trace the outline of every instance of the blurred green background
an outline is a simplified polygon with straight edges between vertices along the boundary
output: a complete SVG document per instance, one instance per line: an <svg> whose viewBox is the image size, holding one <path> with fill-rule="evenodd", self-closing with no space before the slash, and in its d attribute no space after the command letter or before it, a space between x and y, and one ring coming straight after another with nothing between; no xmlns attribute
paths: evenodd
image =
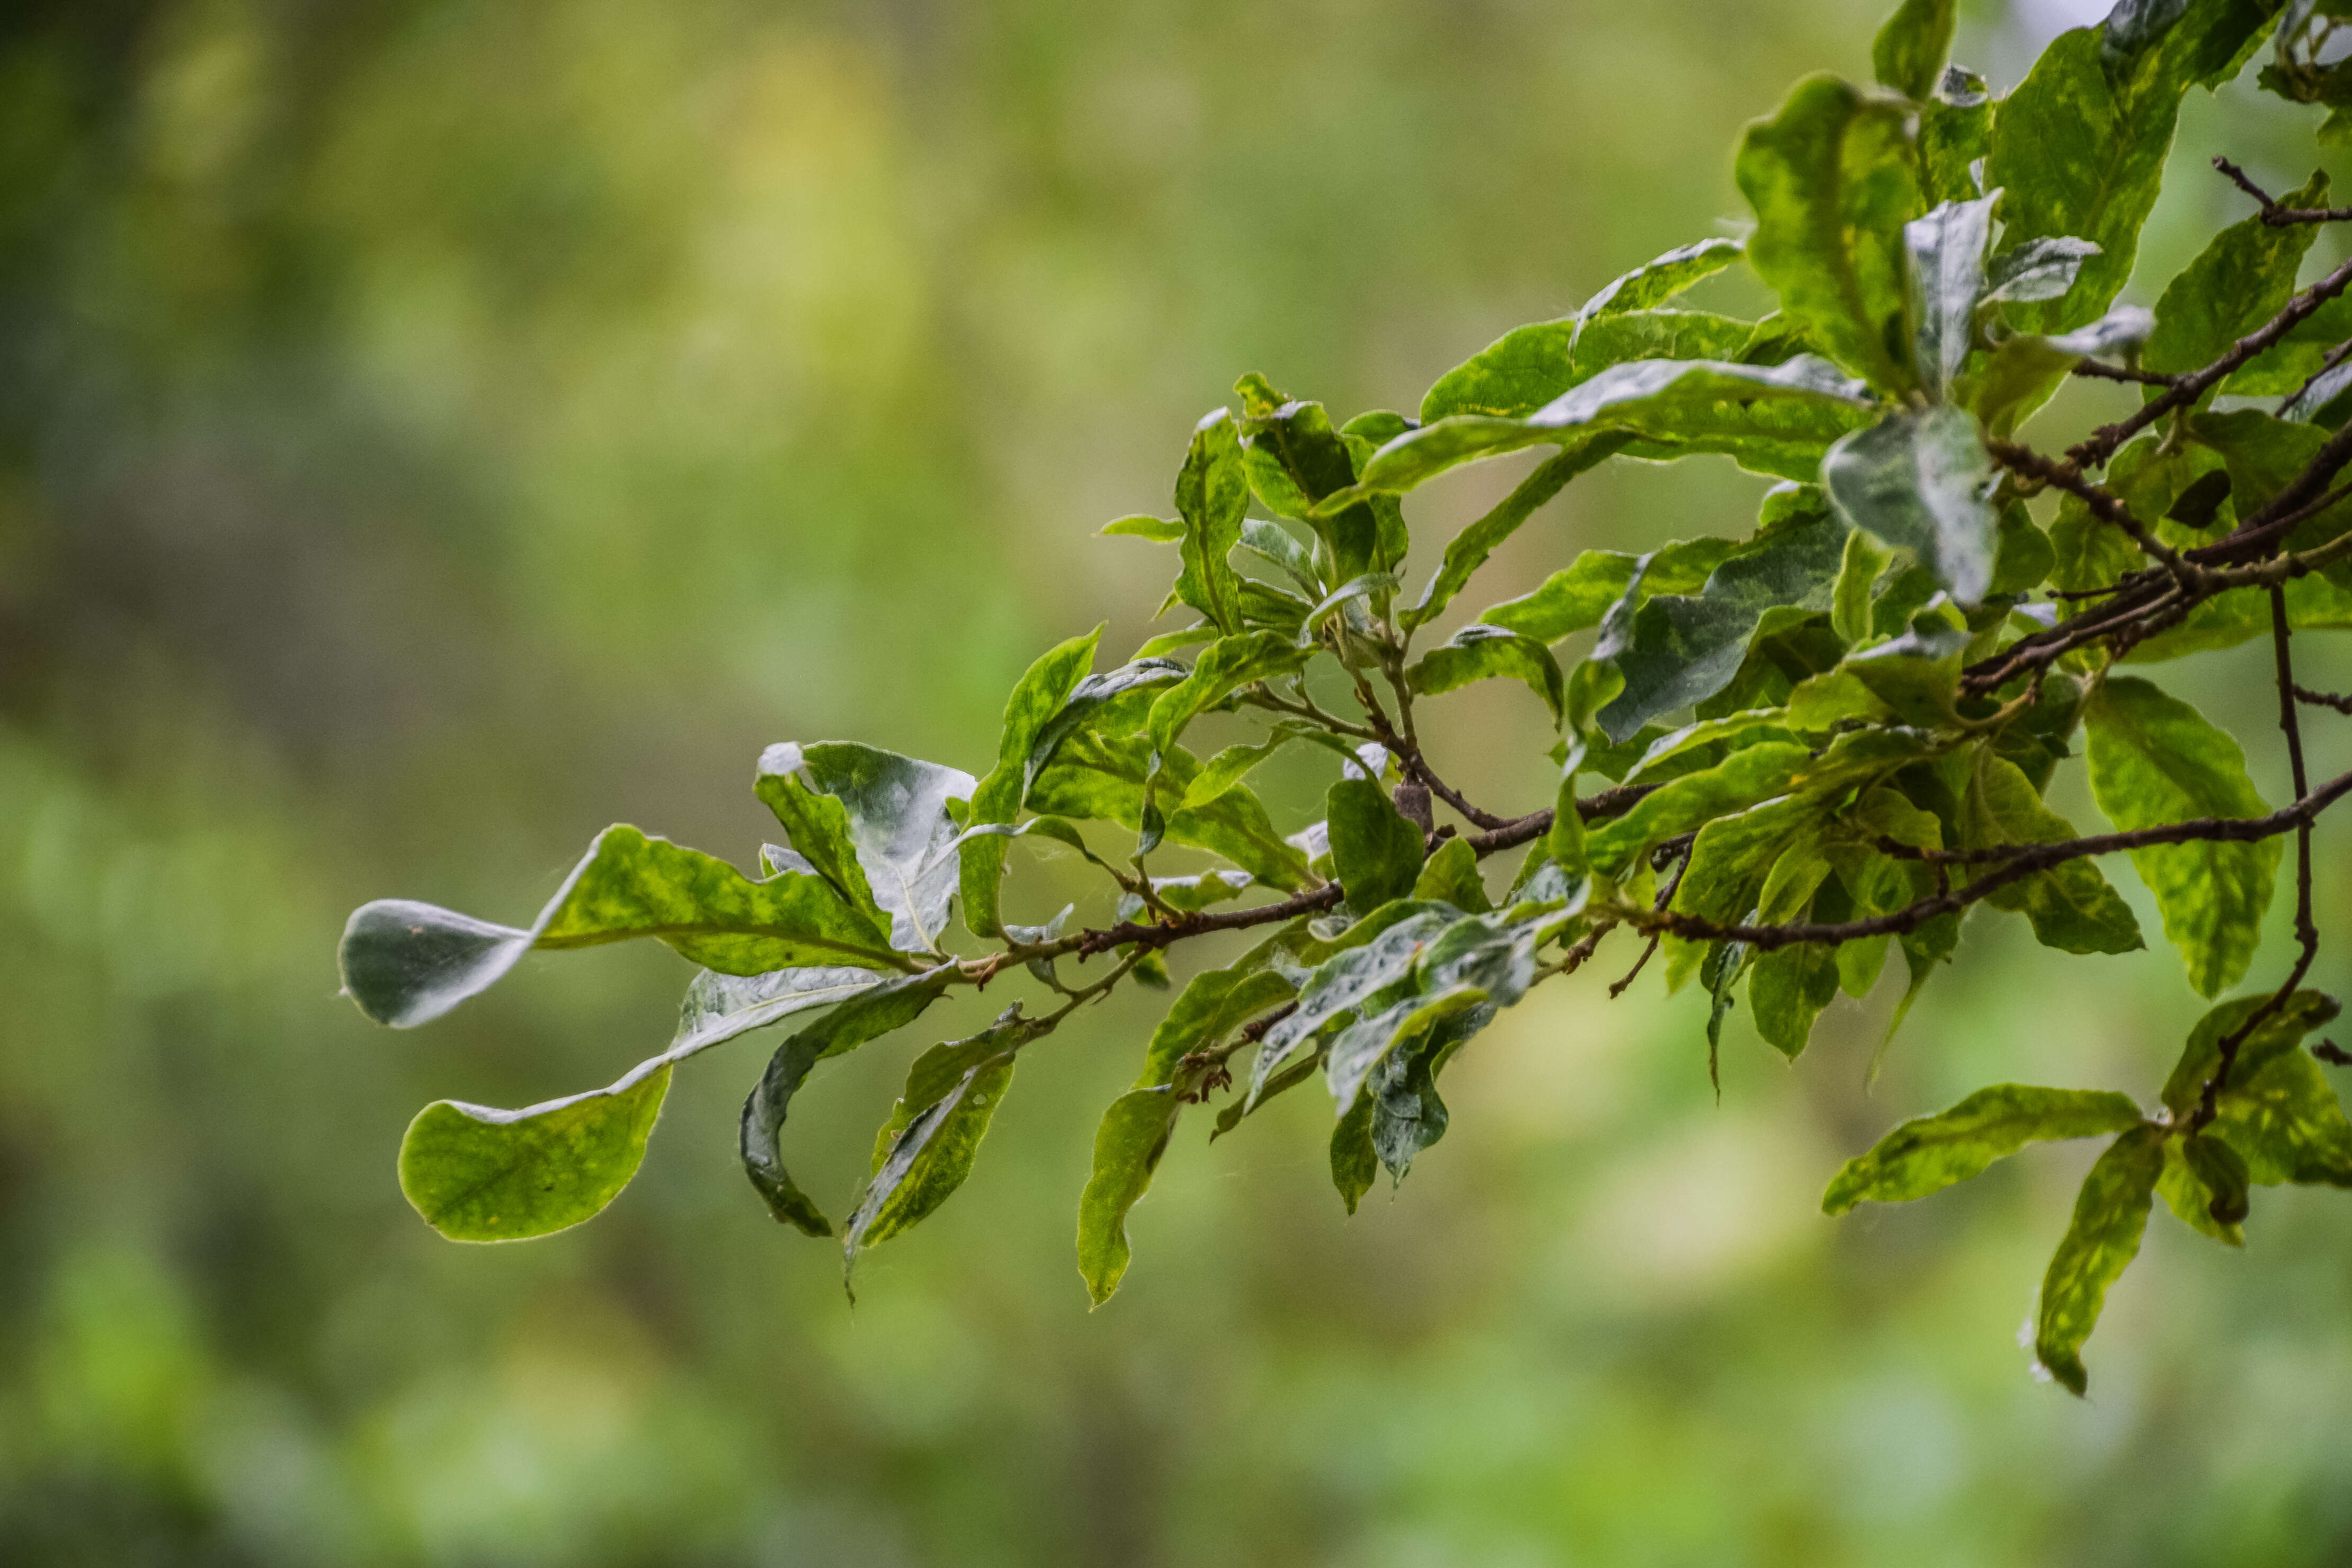
<svg viewBox="0 0 2352 1568"><path fill-rule="evenodd" d="M1211 1149L1192 1120L1133 1224L1139 1258L1118 1300L1089 1315L1069 1241L1096 1114L1132 1076L1151 1001L1118 1001L1037 1049L963 1194L919 1231L867 1258L852 1310L835 1252L770 1222L734 1165L733 1116L772 1036L712 1052L679 1077L642 1177L593 1225L509 1248L444 1244L400 1200L392 1163L406 1119L437 1096L513 1106L604 1083L664 1040L687 966L659 948L552 957L430 1030L379 1032L337 998L332 945L352 905L394 893L522 920L606 822L625 819L747 862L772 830L747 786L768 742L849 736L981 770L1005 689L1037 650L1109 615L1111 657L1145 637L1169 559L1095 526L1165 505L1189 426L1246 369L1346 413L1397 405L1509 324L1564 312L1621 269L1739 219L1728 149L1803 70L1865 71L1875 0L1235 5L215 0L21 0L0 15L0 1551L9 1564L2337 1564L2352 1559L2352 1211L2333 1193L2263 1192L2241 1257L2158 1217L2093 1344L2087 1404L2033 1382L2014 1339L2090 1150L2039 1150L1933 1202L1828 1222L1815 1205L1830 1172L1889 1125L1998 1077L2153 1093L2199 1007L2170 951L2072 961L1981 913L1866 1094L1863 1070L1894 997L1839 1004L1793 1071L1735 1023L1715 1103L1696 995L1603 997L1630 949L1508 1013L1450 1072L1453 1135L1349 1221L1324 1176L1325 1104L1302 1092ZM1706 459L1582 480L1499 554L1463 611L1526 589L1580 548L1746 529L1759 483ZM2225 146L2278 188L2306 171L2314 120L2239 86L2191 103L2133 298L2244 207L2200 161ZM1469 692L1424 723L1448 772L1514 810L1548 798L1540 709L1518 688ZM910 1057L934 1032L869 1047L794 1107L795 1170L839 1204ZM2286 797L2263 657L2242 651L2178 672ZM2007 85L2084 4L1969 9L1958 54ZM1414 498L1420 562L1508 480L1478 471ZM2348 981L2342 834L2323 838L2324 986ZM1010 898L1040 919L1078 879L1021 850ZM1295 825L1320 785L1304 758L1267 793ZM1003 1002L996 994L924 1021L957 1034ZM1759 309L1755 286L1722 279L1702 301ZM2352 664L2314 647L2312 680L2345 682ZM2053 798L2090 821L2077 772Z"/></svg>

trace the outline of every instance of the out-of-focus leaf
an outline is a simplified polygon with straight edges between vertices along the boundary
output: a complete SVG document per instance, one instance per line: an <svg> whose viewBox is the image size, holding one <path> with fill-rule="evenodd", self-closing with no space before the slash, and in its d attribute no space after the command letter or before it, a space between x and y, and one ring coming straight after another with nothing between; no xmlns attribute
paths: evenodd
<svg viewBox="0 0 2352 1568"><path fill-rule="evenodd" d="M2155 325L2152 314L2138 306L2124 306L2070 333L2057 337L2019 333L2001 341L1980 369L1964 377L1956 394L1958 402L1976 414L1995 437L2004 437L2052 395L2081 361L2125 353L2145 342Z"/></svg>
<svg viewBox="0 0 2352 1568"><path fill-rule="evenodd" d="M1987 269L1986 302L2003 300L2035 302L2062 298L2073 286L2084 260L2100 253L2098 245L2071 237L2053 237L2031 240L2008 251L1993 260Z"/></svg>
<svg viewBox="0 0 2352 1568"><path fill-rule="evenodd" d="M1988 500L1995 474L1974 419L1959 408L1936 407L1916 413L1894 415L1870 429L1846 437L1830 451L1822 464L1822 480L1837 510L1851 526L1866 531L1893 547L1910 550L1964 603L1976 603L1990 586L1995 541L1995 517Z"/></svg>
<svg viewBox="0 0 2352 1568"><path fill-rule="evenodd" d="M2083 1184L2068 1230L2053 1256L2043 1280L2035 1327L2035 1356L2042 1366L2078 1397L2085 1392L2088 1379L2079 1354L2097 1321L2107 1290L2137 1254L2162 1164L2165 1129L2145 1125L2124 1133L2099 1157Z"/></svg>
<svg viewBox="0 0 2352 1568"><path fill-rule="evenodd" d="M2337 1094L2316 1062L2298 1050L2288 1050L2247 1074L2233 1073L2230 1088L2220 1098L2213 1131L2226 1135L2231 1146L2244 1156L2250 1180L2267 1185L2286 1183L2352 1186L2352 1121L2347 1121Z"/></svg>
<svg viewBox="0 0 2352 1568"><path fill-rule="evenodd" d="M2198 1108L2205 1084L2218 1069L2220 1046L2269 1004L2268 994L2224 1002L2209 1010L2191 1029L2182 1056L2162 1089L2162 1101L2176 1118L2186 1118ZM2256 1080L2270 1062L2294 1052L2307 1033L2338 1016L2336 1001L2318 991L2301 990L2293 994L2241 1043L2233 1059L2230 1094ZM2242 1152L2249 1152L2251 1145L2241 1144Z"/></svg>
<svg viewBox="0 0 2352 1568"><path fill-rule="evenodd" d="M2130 952L2145 945L2131 910L2087 858L2076 858L1996 889L1985 900L1996 908L2027 913L2038 940L2046 945L2078 953ZM2066 821L2046 806L2016 765L1986 748L1979 748L1969 776L1961 814L1964 848L1974 849L2055 842L2079 837Z"/></svg>
<svg viewBox="0 0 2352 1568"><path fill-rule="evenodd" d="M1931 203L1973 199L1981 194L1975 172L1987 155L1995 105L1984 77L1956 66L1948 66L1933 95L1918 102L1917 148L1924 200Z"/></svg>
<svg viewBox="0 0 2352 1568"><path fill-rule="evenodd" d="M1759 221L1748 252L1756 271L1780 293L1781 310L1800 322L1822 353L1884 392L1902 392L1917 384L1917 377L1900 347L1906 340L1903 226L1925 207L1907 126L1908 108L1896 100L1869 97L1836 77L1817 74L1797 84L1775 117L1750 124L1738 155L1735 174Z"/></svg>
<svg viewBox="0 0 2352 1568"><path fill-rule="evenodd" d="M1138 514L1116 520L1097 531L1097 536L1132 536L1160 543L1177 542L1184 537L1185 527L1181 521L1164 519L1147 514Z"/></svg>
<svg viewBox="0 0 2352 1568"><path fill-rule="evenodd" d="M1371 779L1357 778L1335 782L1327 794L1328 834L1337 877L1346 889L1349 905L1360 916L1412 893L1423 864L1422 831L1399 812L1383 788Z"/></svg>
<svg viewBox="0 0 2352 1568"><path fill-rule="evenodd" d="M1903 0L1876 34L1872 53L1874 78L1881 85L1916 100L1926 99L1943 75L1954 27L1956 7L1952 0Z"/></svg>
<svg viewBox="0 0 2352 1568"><path fill-rule="evenodd" d="M1832 588L1831 613L1832 629L1850 647L1867 639L1871 633L1872 597L1874 586L1893 561L1893 552L1865 531L1850 530L1845 539L1838 574Z"/></svg>
<svg viewBox="0 0 2352 1568"><path fill-rule="evenodd" d="M495 983L529 951L572 949L644 936L656 936L691 960L726 973L747 975L815 964L852 964L873 969L903 969L908 965L873 921L852 909L823 877L788 872L754 882L725 862L623 825L605 829L529 930L503 927L414 900L378 900L352 915L338 954L345 992L372 1020L402 1028L427 1022Z"/></svg>
<svg viewBox="0 0 2352 1568"><path fill-rule="evenodd" d="M1902 1123L1865 1153L1847 1163L1830 1184L1822 1201L1824 1214L1843 1214L1860 1203L1911 1201L1968 1179L2033 1141L2074 1139L2127 1131L2142 1122L2141 1110L2128 1097L2120 1093L1999 1084L1977 1091L1944 1111Z"/></svg>
<svg viewBox="0 0 2352 1568"><path fill-rule="evenodd" d="M1564 697L1563 677L1556 660L1542 643L1495 626L1472 622L1446 643L1429 651L1406 672L1412 689L1425 695L1439 695L1482 679L1501 677L1520 679L1546 701L1556 726L1562 719Z"/></svg>
<svg viewBox="0 0 2352 1568"><path fill-rule="evenodd" d="M878 1137L874 1174L843 1230L845 1257L852 1261L859 1250L877 1246L919 1223L954 1193L968 1176L980 1144L1013 1077L1018 1048L1043 1031L1040 1022L1019 1017L1017 1005L979 1036L934 1047L917 1058L891 1118Z"/></svg>
<svg viewBox="0 0 2352 1568"><path fill-rule="evenodd" d="M1029 756L1048 724L1064 710L1091 667L1103 627L1058 644L1029 667L1008 699L1003 721L996 764L972 790L967 825L1012 822L1019 810L1029 775ZM976 936L996 936L1002 929L998 903L1006 845L1001 837L982 836L965 841L959 849L960 879L965 924Z"/></svg>
<svg viewBox="0 0 2352 1568"><path fill-rule="evenodd" d="M2122 6L2105 28L2078 28L2063 33L2044 50L2021 85L2001 102L1992 131L1985 188L2004 187L2005 250L2042 237L2072 236L2100 245L2063 299L2025 307L2016 319L2027 331L2066 331L2105 313L2132 271L2141 226L2155 203L2183 94L2193 82L2210 84L2268 23L2270 7L2249 0L2202 0L2192 6ZM2140 13L2160 10L2172 13L2167 25L2143 26Z"/></svg>
<svg viewBox="0 0 2352 1568"><path fill-rule="evenodd" d="M951 966L868 985L815 1023L796 1032L779 1046L745 1103L739 1121L739 1153L750 1181L776 1219L814 1237L832 1235L832 1226L817 1205L793 1182L782 1159L780 1142L791 1101L817 1061L843 1054L911 1022L944 992L955 977Z"/></svg>
<svg viewBox="0 0 2352 1568"><path fill-rule="evenodd" d="M2086 709L2090 782L2097 805L2119 830L2128 831L2202 817L2254 817L2269 809L2246 775L2243 752L2233 739L2207 721L2196 709L2142 679L2117 676L2104 682ZM2134 849L2131 859L2159 904L2167 936L2180 952L2192 987L2207 997L2217 995L2242 978L2259 943L2263 918L2270 904L2281 847L2278 838L2246 842L2196 842Z"/></svg>
<svg viewBox="0 0 2352 1568"><path fill-rule="evenodd" d="M2146 369L2170 374L2199 369L2228 352L2241 339L2274 317L2294 292L2297 270L2316 233L2316 225L2273 226L2256 214L2221 230L2189 266L2168 284L2155 309L2156 326L2141 356ZM2326 206L2328 178L2323 170L2281 201L2288 207Z"/></svg>
<svg viewBox="0 0 2352 1568"><path fill-rule="evenodd" d="M1221 407L1205 416L1198 426L1176 486L1175 503L1185 530L1181 547L1182 566L1175 586L1176 598L1196 609L1227 636L1242 632L1241 581L1229 563L1230 552L1239 541L1250 491L1237 431L1230 414Z"/></svg>
<svg viewBox="0 0 2352 1568"><path fill-rule="evenodd" d="M583 1222L611 1203L636 1173L665 1096L672 1069L666 1057L647 1061L608 1088L510 1111L446 1100L428 1105L410 1124L400 1146L399 1174L402 1190L417 1212L442 1235L456 1241L504 1241L548 1235Z"/></svg>
<svg viewBox="0 0 2352 1568"><path fill-rule="evenodd" d="M792 831L818 797L837 801L844 810L857 867L875 903L890 918L893 945L905 952L930 951L946 929L950 899L958 883L957 823L948 811L948 801L970 801L977 786L968 773L854 742L824 742L803 746L787 742L769 747L761 759L757 787L760 796Z"/></svg>

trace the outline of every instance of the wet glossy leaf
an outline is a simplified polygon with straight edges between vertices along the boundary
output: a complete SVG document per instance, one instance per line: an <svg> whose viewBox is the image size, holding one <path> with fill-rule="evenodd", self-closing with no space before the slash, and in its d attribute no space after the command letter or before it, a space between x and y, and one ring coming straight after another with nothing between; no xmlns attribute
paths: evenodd
<svg viewBox="0 0 2352 1568"><path fill-rule="evenodd" d="M1241 426L1253 479L1269 508L1308 522L1318 532L1328 572L1321 580L1327 584L1342 583L1384 568L1381 549L1380 522L1368 504L1350 505L1327 516L1314 510L1320 501L1355 484L1354 468L1348 448L1320 404L1289 400L1259 375L1244 375L1234 388L1245 406Z"/></svg>
<svg viewBox="0 0 2352 1568"><path fill-rule="evenodd" d="M2242 748L2190 706L2143 679L2116 676L2104 681L2086 709L2090 784L2100 808L2119 829L2127 831L2202 817L2254 817L2270 809L2248 780ZM2134 849L2132 861L2158 903L2167 936L2180 952L2192 987L2212 997L2242 979L2259 944L2263 917L2270 906L2282 841L2272 838L2243 843L2201 842Z"/></svg>
<svg viewBox="0 0 2352 1568"><path fill-rule="evenodd" d="M1349 929L1338 951L1322 959L1299 984L1297 1009L1266 1031L1254 1062L1247 1101L1255 1105L1270 1077L1297 1047L1328 1025L1349 1015L1377 993L1404 978L1412 971L1424 948L1452 923L1465 917L1452 906L1399 901L1385 905Z"/></svg>
<svg viewBox="0 0 2352 1568"><path fill-rule="evenodd" d="M1904 226L1903 236L1907 257L1913 331L1913 359L1922 381L1939 397L1948 393L1975 343L1977 310L1986 289L1985 262L1996 195L1970 202L1947 202Z"/></svg>
<svg viewBox="0 0 2352 1568"><path fill-rule="evenodd" d="M892 945L906 952L932 951L946 930L950 900L958 883L957 823L948 809L949 801L968 802L977 787L971 774L855 742L823 742L804 746L786 743L770 747L761 759L757 793L794 834L818 799L835 801L842 806L857 870L845 891L854 904L859 879L890 921ZM812 856L821 869L833 875L827 860Z"/></svg>
<svg viewBox="0 0 2352 1568"><path fill-rule="evenodd" d="M1798 321L1822 353L1885 392L1901 392L1916 384L1917 377L1901 346L1906 341L1903 226L1925 208L1903 103L1867 96L1836 77L1816 75L1799 83L1774 118L1750 124L1737 158L1736 176L1759 221L1748 252L1756 271L1780 294L1782 311Z"/></svg>
<svg viewBox="0 0 2352 1568"><path fill-rule="evenodd" d="M818 1237L833 1234L831 1225L817 1205L793 1182L782 1159L780 1142L791 1101L817 1061L841 1055L911 1022L943 994L954 977L952 970L944 968L866 985L817 1022L796 1032L779 1046L745 1103L739 1122L739 1154L750 1181L777 1220Z"/></svg>
<svg viewBox="0 0 2352 1568"><path fill-rule="evenodd" d="M1047 727L1064 710L1090 668L1103 627L1058 644L1029 667L1008 699L1002 722L997 763L971 793L968 826L1013 822L1021 805L1030 773L1029 756ZM998 903L1005 849L1003 838L984 836L963 842L959 850L960 882L966 926L977 936L993 936L1001 931Z"/></svg>
<svg viewBox="0 0 2352 1568"><path fill-rule="evenodd" d="M981 1142L1013 1077L1017 1049L1041 1031L1037 1022L1019 1017L1016 1006L979 1036L930 1047L911 1067L904 1092L877 1140L875 1173L842 1232L846 1258L912 1227L950 1196L969 1175Z"/></svg>
<svg viewBox="0 0 2352 1568"><path fill-rule="evenodd" d="M1143 784L1152 755L1149 740L1141 736L1112 736L1089 730L1074 734L1058 745L1052 762L1037 776L1029 794L1031 809L1057 816L1113 821L1140 832ZM1314 883L1304 855L1275 830L1263 806L1245 784L1236 784L1200 806L1180 806L1165 815L1166 837L1212 851L1272 886L1296 892ZM1181 747L1162 755L1160 773L1165 796L1180 802L1197 774L1199 763Z"/></svg>
<svg viewBox="0 0 2352 1568"><path fill-rule="evenodd" d="M1963 410L1942 407L1893 416L1837 444L1822 461L1822 481L1840 513L1852 527L1865 530L1892 547L1912 551L1961 602L1975 603L1990 588L1995 542L1995 517L1988 499L1995 474L1975 421Z"/></svg>
<svg viewBox="0 0 2352 1568"><path fill-rule="evenodd" d="M1585 320L1653 309L1741 258L1744 249L1738 242L1721 238L1708 238L1671 250L1616 279L1591 298L1579 313Z"/></svg>
<svg viewBox="0 0 2352 1568"><path fill-rule="evenodd" d="M1466 913L1483 913L1493 908L1478 868L1476 854L1467 840L1456 837L1446 840L1424 862L1411 894L1414 900L1443 901Z"/></svg>
<svg viewBox="0 0 2352 1568"><path fill-rule="evenodd" d="M513 1111L446 1100L434 1102L418 1114L404 1136L399 1157L400 1184L410 1204L441 1234L456 1241L503 1241L546 1236L590 1219L615 1198L637 1171L667 1090L672 1068L667 1058L656 1057L608 1088Z"/></svg>
<svg viewBox="0 0 2352 1568"><path fill-rule="evenodd" d="M2083 1395L2088 1382L2079 1353L2095 1326L2107 1291L2137 1254L2163 1160L2164 1129L2146 1125L2122 1134L2095 1163L2079 1194L2070 1226L2045 1274L2036 1317L2034 1351L2039 1363L2071 1392Z"/></svg>
<svg viewBox="0 0 2352 1568"><path fill-rule="evenodd" d="M2127 1095L2111 1092L2000 1084L1976 1091L1945 1111L1905 1122L1865 1153L1843 1165L1824 1194L1822 1208L1827 1215L1843 1214L1861 1202L1896 1202L1915 1200L1971 1177L2032 1142L2073 1139L2128 1131L2142 1122L2141 1111Z"/></svg>
<svg viewBox="0 0 2352 1568"><path fill-rule="evenodd" d="M746 975L814 964L850 964L877 969L904 968L907 963L872 920L856 912L821 876L788 873L754 882L721 860L619 825L604 832L529 930L499 926L430 905L400 900L376 900L353 912L338 953L346 994L374 1021L403 1028L429 1021L496 982L530 950L565 950L645 936L656 937L705 967Z"/></svg>

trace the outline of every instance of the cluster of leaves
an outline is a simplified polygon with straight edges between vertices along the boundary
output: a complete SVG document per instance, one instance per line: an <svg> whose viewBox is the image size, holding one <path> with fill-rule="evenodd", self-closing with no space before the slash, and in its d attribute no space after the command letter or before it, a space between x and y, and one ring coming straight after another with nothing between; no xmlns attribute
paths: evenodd
<svg viewBox="0 0 2352 1568"><path fill-rule="evenodd" d="M1812 77L1747 132L1736 164L1753 233L1679 248L1617 279L1572 315L1517 329L1437 381L1413 415L1377 410L1342 423L1251 376L1193 431L1168 517L1131 516L1102 531L1173 546L1182 626L1097 674L1099 629L1051 648L1019 680L984 777L848 742L771 747L756 783L790 843L763 849L758 876L624 826L608 829L527 930L401 900L360 909L341 950L347 992L375 1020L419 1025L490 984L525 952L654 936L699 965L671 1044L607 1088L512 1112L441 1101L418 1116L400 1153L404 1190L445 1235L478 1241L546 1235L595 1214L635 1173L675 1067L728 1038L793 1020L742 1110L741 1161L775 1218L816 1237L837 1230L782 1161L793 1097L816 1064L913 1023L943 994L1024 969L1053 1002L922 1053L875 1145L871 1178L837 1231L850 1258L917 1223L959 1187L1027 1047L1124 979L1166 987L1171 945L1250 929L1257 942L1176 992L1129 1089L1104 1114L1078 1217L1080 1271L1100 1302L1128 1266L1126 1227L1187 1107L1226 1094L1213 1136L1318 1075L1333 1096L1330 1172L1350 1209L1383 1167L1399 1177L1447 1128L1439 1075L1495 1016L1622 931L1706 990L1710 1071L1724 1017L1743 994L1761 1037L1793 1058L1836 994L1864 994L1899 952L1908 1010L1979 904L2024 916L2039 942L2075 955L2129 952L2144 937L2095 858L2127 850L2198 992L2220 999L2247 976L2289 834L2296 838L2298 963L2276 988L2221 1002L2195 1026L2154 1110L2118 1092L1998 1085L1897 1131L1836 1175L1824 1208L1919 1198L2033 1141L2110 1134L2043 1283L2035 1342L2040 1364L2080 1393L2082 1347L2158 1194L2186 1224L2234 1245L2255 1184L2352 1182L2352 1127L2303 1040L2336 1006L2311 990L2310 829L2352 781L2304 778L2297 705L2352 708L2294 683L2292 633L2352 626L2352 487L2329 488L2352 455L2352 263L2298 290L2326 182L2275 202L2231 166L2259 210L2219 233L2148 310L2118 305L2187 91L2233 77L2275 28L2281 92L2326 101L2333 71L2310 63L2332 8L2249 0L2125 0L2104 25L2063 34L2006 98L1948 63L1950 0L1906 0L1876 38L1876 86ZM1637 556L1591 551L1433 646L1415 647L1496 546L1575 477L1610 460L1660 463L1712 453L1775 480L1748 537L1678 540ZM1540 702L1559 784L1550 808L1497 816L1444 780L1420 746L1416 704L1495 677L1523 682ZM2252 786L2238 743L2135 667L2268 637L2297 798L2274 809ZM1456 466L1533 447L1549 453L1408 593L1405 493ZM1000 887L1016 840L1045 837L1104 876L1108 914L1010 924ZM2137 386L2140 407L2058 457L2020 443L2017 431L2073 375ZM1250 786L1251 771L1293 742L1329 753L1324 818L1286 835ZM1742 264L1778 294L1779 310L1755 321L1681 307L1694 284ZM2111 832L2084 837L2043 801L2056 769L2080 751ZM1202 756L1185 740L1213 712L1262 719L1264 736ZM1206 853L1214 869L1155 876L1149 860L1171 843ZM1525 847L1498 898L1481 862ZM1565 669L1556 648L1583 631L1591 652Z"/></svg>

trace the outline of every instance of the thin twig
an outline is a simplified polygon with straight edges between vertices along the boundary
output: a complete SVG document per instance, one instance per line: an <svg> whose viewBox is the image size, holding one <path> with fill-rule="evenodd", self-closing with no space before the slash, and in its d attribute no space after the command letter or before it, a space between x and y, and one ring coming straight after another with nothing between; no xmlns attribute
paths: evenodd
<svg viewBox="0 0 2352 1568"><path fill-rule="evenodd" d="M2352 717L2352 696L2323 692L2296 684L2293 689L2295 698L2308 704L2326 707Z"/></svg>
<svg viewBox="0 0 2352 1568"><path fill-rule="evenodd" d="M2212 161L2215 167L2261 205L2260 216L2267 226L2279 227L2341 221L2352 221L2352 207L2317 208L2294 208L2283 206L2264 192L2236 164L2227 158L2217 156Z"/></svg>

